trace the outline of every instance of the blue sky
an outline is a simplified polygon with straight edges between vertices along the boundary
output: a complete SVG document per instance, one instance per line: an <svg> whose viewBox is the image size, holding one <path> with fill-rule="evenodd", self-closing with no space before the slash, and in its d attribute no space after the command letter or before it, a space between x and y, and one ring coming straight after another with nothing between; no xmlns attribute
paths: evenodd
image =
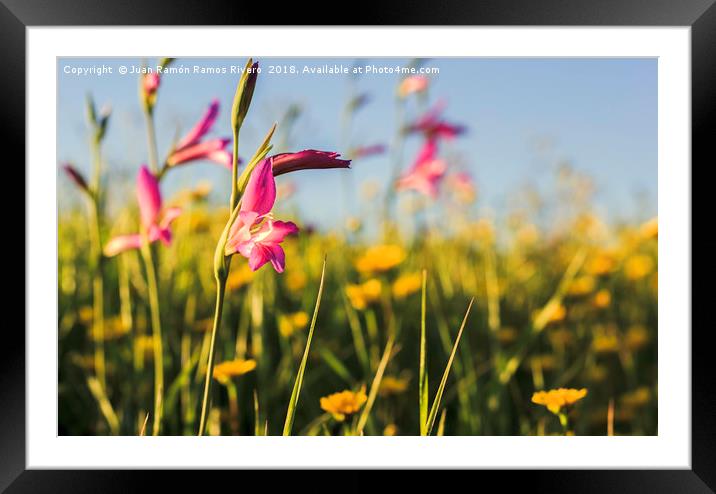
<svg viewBox="0 0 716 494"><path fill-rule="evenodd" d="M446 102L445 118L468 126L468 133L449 145L450 156L460 157L454 167L472 172L479 187L478 209L487 207L500 214L527 183L549 192L557 162L569 161L574 168L593 177L596 188L595 205L599 211L614 217L651 216L657 212L657 59L545 59L445 58L425 60L424 66L437 67L440 73L431 77L430 103L440 100ZM280 121L289 104L299 104L303 110L287 141L289 150L311 148L342 151L340 126L342 111L350 94L366 92L371 101L355 114L350 141L352 145L381 143L390 144L396 131L395 89L399 76L394 74L357 76L297 74L287 75L268 74L268 65L318 66L325 64L353 65L357 61L346 59L289 59L261 58L263 67L247 122L241 136L241 156L250 155L273 121ZM142 66L141 59L65 59L58 59L58 163L70 161L86 172L89 158L84 110L85 95L90 92L99 106L110 103L113 112L104 149L111 175L133 178L139 164L146 161L146 137L139 101L137 75L119 75L119 66ZM221 101L221 113L212 135L229 137L229 111L238 75L230 74L180 74L163 76L156 113L159 154L163 156L178 132L185 132L194 124L214 97ZM340 172L308 172L292 175L298 191L295 199L307 220L324 225L336 224L344 211L342 207ZM202 163L173 171L162 184L164 195L207 178L214 186L214 199L224 201L229 189L228 173L214 164ZM389 154L356 162L351 172L354 185L374 180L386 185L391 161ZM178 59L176 65L220 67L243 66L245 59ZM65 67L93 67L101 63L113 68L113 74L80 76L65 73ZM408 167L420 144L416 136L406 140L403 165ZM409 62L396 59L359 60L357 64L390 65ZM417 116L421 106L411 101L406 112ZM280 127L275 142L285 138Z"/></svg>

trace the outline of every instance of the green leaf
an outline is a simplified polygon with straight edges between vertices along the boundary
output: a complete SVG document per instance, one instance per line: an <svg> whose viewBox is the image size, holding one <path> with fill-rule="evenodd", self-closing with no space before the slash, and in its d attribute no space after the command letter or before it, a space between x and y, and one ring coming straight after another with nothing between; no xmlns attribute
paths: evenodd
<svg viewBox="0 0 716 494"><path fill-rule="evenodd" d="M310 347L314 332L323 291L325 277L326 259L324 259L319 287L315 306L310 326L306 345L300 366L297 373L296 379L289 403L283 431L283 436L290 436L295 418L295 413L305 372Z"/></svg>
<svg viewBox="0 0 716 494"><path fill-rule="evenodd" d="M421 436L426 435L427 431L428 405L428 375L426 365L426 302L427 270L422 270L422 290L421 313L420 342L419 371L419 409L420 431Z"/></svg>
<svg viewBox="0 0 716 494"><path fill-rule="evenodd" d="M470 302L457 335L454 345L444 372L430 411L427 422L426 427L427 432L426 435L430 435L436 419L441 400L446 384L453 361L464 329L471 309L474 302L474 297Z"/></svg>

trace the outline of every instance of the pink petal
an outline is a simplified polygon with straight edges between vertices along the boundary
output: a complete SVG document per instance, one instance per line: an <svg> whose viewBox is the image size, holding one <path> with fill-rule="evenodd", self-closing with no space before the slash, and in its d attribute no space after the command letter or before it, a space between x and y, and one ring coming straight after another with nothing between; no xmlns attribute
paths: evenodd
<svg viewBox="0 0 716 494"><path fill-rule="evenodd" d="M214 162L222 165L230 170L232 169L233 163L233 153L225 150L221 150L212 152L207 155L207 159ZM241 162L238 160L237 164Z"/></svg>
<svg viewBox="0 0 716 494"><path fill-rule="evenodd" d="M277 244L283 241L286 236L292 234L297 233L299 230L297 226L292 222L285 222L277 220L268 220L263 226L260 232L255 236L260 238L260 242L264 244Z"/></svg>
<svg viewBox="0 0 716 494"><path fill-rule="evenodd" d="M270 249L264 246L260 245L255 245L251 252L248 260L250 269L253 271L257 270L272 259L273 255Z"/></svg>
<svg viewBox="0 0 716 494"><path fill-rule="evenodd" d="M273 245L269 247L271 255L270 256L270 260L276 272L281 273L284 271L285 265L285 253L280 245Z"/></svg>
<svg viewBox="0 0 716 494"><path fill-rule="evenodd" d="M413 166L414 168L418 167L424 163L433 160L437 152L437 144L436 140L432 139L427 139L421 148L416 158L416 160Z"/></svg>
<svg viewBox="0 0 716 494"><path fill-rule="evenodd" d="M250 241L251 237L250 229L257 220L259 215L257 213L248 211L244 212L239 212L238 217L231 226L225 248L225 255L230 255L237 252L240 252L239 248L243 248L242 255L247 256L251 249L247 251L245 246L243 245Z"/></svg>
<svg viewBox="0 0 716 494"><path fill-rule="evenodd" d="M141 165L138 176L136 193L139 206L142 225L147 230L156 223L161 207L162 200L158 183L155 177L145 165Z"/></svg>
<svg viewBox="0 0 716 494"><path fill-rule="evenodd" d="M182 212L181 208L176 207L172 207L167 209L164 213L159 226L164 229L168 228L171 224Z"/></svg>
<svg viewBox="0 0 716 494"><path fill-rule="evenodd" d="M270 159L263 159L252 172L242 198L241 211L251 211L255 212L259 215L264 215L270 212L273 207L276 197L276 188Z"/></svg>
<svg viewBox="0 0 716 494"><path fill-rule="evenodd" d="M104 256L111 257L127 250L139 248L141 247L142 239L140 234L132 234L130 235L121 235L113 238L108 242L104 248Z"/></svg>
<svg viewBox="0 0 716 494"><path fill-rule="evenodd" d="M283 153L275 155L271 159L273 170L273 175L276 176L295 171L309 169L322 169L345 168L350 168L350 160L339 159L340 153L321 151L309 149L294 153Z"/></svg>
<svg viewBox="0 0 716 494"><path fill-rule="evenodd" d="M169 166L174 166L191 161L205 159L211 159L212 154L223 150L230 141L229 139L220 139L218 138L195 144L182 148L177 148L171 155L168 160Z"/></svg>
<svg viewBox="0 0 716 494"><path fill-rule="evenodd" d="M149 73L144 76L143 81L143 87L146 94L151 95L155 93L159 87L161 79L159 74L155 73Z"/></svg>
<svg viewBox="0 0 716 494"><path fill-rule="evenodd" d="M207 111L199 121L177 145L177 149L182 149L195 144L206 134L210 131L218 115L219 109L219 101L215 98L211 103Z"/></svg>

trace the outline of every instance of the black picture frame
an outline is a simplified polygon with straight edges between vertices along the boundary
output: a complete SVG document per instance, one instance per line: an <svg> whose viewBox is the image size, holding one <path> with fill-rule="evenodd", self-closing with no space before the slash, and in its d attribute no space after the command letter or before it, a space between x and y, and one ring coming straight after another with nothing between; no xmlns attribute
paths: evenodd
<svg viewBox="0 0 716 494"><path fill-rule="evenodd" d="M402 3L394 0L331 8L331 19L315 17L324 7L308 8L305 3L285 4L269 13L266 3L229 1L161 0L0 0L0 45L2 49L0 104L3 113L1 137L4 149L18 151L17 161L24 160L25 112L26 27L31 26L240 25L256 24L271 25L305 24L312 25L517 25L585 26L600 25L631 26L691 26L692 114L692 184L696 162L713 167L716 162L713 143L716 133L716 8L713 0L557 0L417 1ZM706 342L712 327L705 325L692 330L692 470L662 470L578 471L480 472L481 480L492 480L505 487L523 486L531 490L557 492L712 492L716 489L716 399L714 374L710 364L711 348ZM25 470L25 341L23 332L8 324L5 329L0 370L0 488L9 492L126 492L152 488L149 479L190 488L192 478L185 472L71 471ZM340 482L362 491L373 483L369 476L352 472ZM213 487L227 477L225 473L220 477L212 477ZM300 475L292 477L296 483L309 486ZM709 249L711 242L695 243L691 245ZM692 328L667 328L686 333ZM694 214L701 208L692 206Z"/></svg>

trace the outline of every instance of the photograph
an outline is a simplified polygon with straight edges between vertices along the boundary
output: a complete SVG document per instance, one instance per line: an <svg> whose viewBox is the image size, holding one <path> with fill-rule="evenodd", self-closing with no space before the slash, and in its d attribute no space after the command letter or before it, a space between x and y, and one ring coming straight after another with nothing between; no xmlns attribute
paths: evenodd
<svg viewBox="0 0 716 494"><path fill-rule="evenodd" d="M57 261L57 369L57 435L61 436L658 436L658 269L659 57L253 57L165 57L149 54L145 57L56 57L56 125Z"/></svg>

